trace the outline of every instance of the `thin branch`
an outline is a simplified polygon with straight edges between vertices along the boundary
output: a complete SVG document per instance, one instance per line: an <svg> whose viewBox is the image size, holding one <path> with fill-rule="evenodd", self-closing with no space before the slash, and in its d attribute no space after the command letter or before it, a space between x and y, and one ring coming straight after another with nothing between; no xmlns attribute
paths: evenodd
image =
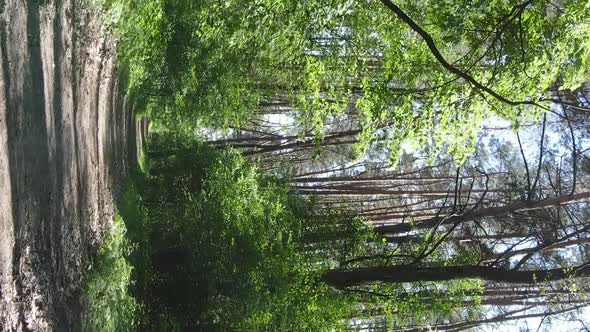
<svg viewBox="0 0 590 332"><path fill-rule="evenodd" d="M537 184L539 180L542 166L543 152L544 154L543 148L544 150L544 140L546 128L546 112L543 116L542 134L541 135L540 146L539 157L537 173L534 181L532 186L531 186L528 194L528 198L531 199L533 191L534 191Z"/></svg>
<svg viewBox="0 0 590 332"><path fill-rule="evenodd" d="M568 118L566 109L563 107L564 116L567 121L572 141L572 173L573 179L572 188L570 194L571 195L573 195L575 191L576 187L577 177L577 153L576 142L573 128L571 123Z"/></svg>
<svg viewBox="0 0 590 332"><path fill-rule="evenodd" d="M523 105L530 105L539 107L548 110L548 108L533 101L516 101L508 99L495 91L479 82L468 73L463 71L449 63L442 55L436 45L432 36L415 22L400 8L389 0L381 0L384 5L392 11L395 15L409 26L413 30L420 35L427 45L431 52L441 65L450 72L462 78L480 90L485 92L503 103L514 106ZM530 0L515 7L523 10L534 1Z"/></svg>
<svg viewBox="0 0 590 332"><path fill-rule="evenodd" d="M532 190L531 185L530 174L527 160L524 151L518 131L516 131L516 134L520 152L523 159L524 164L526 173L527 183L527 189L528 195L527 199L530 200L531 196L531 194L530 196Z"/></svg>

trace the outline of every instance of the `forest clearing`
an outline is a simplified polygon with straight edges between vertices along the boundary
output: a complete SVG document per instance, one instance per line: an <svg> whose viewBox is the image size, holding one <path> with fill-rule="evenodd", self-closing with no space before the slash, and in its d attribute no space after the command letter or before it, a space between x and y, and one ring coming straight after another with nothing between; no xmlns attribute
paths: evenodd
<svg viewBox="0 0 590 332"><path fill-rule="evenodd" d="M588 331L590 327L590 73L590 2L586 0L430 0L420 1L368 0L0 0L0 331Z"/></svg>

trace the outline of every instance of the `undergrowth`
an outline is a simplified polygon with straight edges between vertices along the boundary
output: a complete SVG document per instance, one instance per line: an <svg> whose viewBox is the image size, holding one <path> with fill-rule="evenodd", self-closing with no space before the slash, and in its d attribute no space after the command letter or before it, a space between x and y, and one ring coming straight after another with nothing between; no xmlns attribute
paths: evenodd
<svg viewBox="0 0 590 332"><path fill-rule="evenodd" d="M132 279L132 267L126 258L131 250L126 237L126 228L121 217L116 215L111 231L107 234L91 269L84 278L82 290L84 308L82 320L82 331L134 331L135 317L138 307L136 300L129 294L129 285Z"/></svg>
<svg viewBox="0 0 590 332"><path fill-rule="evenodd" d="M135 170L125 182L122 194L117 201L118 214L114 219L113 226L103 241L98 254L94 259L91 270L84 275L82 290L83 307L82 326L82 331L135 331L141 323L143 312L141 302L142 296L146 291L150 266L149 261L148 232L145 223L145 211L140 194L143 181L143 173Z"/></svg>
<svg viewBox="0 0 590 332"><path fill-rule="evenodd" d="M131 293L138 299L144 298L149 284L150 269L150 229L147 223L147 211L142 196L145 184L145 175L139 169L130 174L125 183L123 192L117 203L118 212L122 217L128 231L126 235L129 242L132 248L127 257L130 264L134 267L132 277L133 282L130 286ZM144 167L147 164L144 158Z"/></svg>

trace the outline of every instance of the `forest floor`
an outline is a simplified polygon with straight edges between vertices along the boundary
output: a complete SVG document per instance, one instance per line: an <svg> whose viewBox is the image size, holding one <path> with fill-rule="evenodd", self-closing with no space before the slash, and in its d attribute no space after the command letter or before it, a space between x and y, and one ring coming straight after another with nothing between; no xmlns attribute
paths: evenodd
<svg viewBox="0 0 590 332"><path fill-rule="evenodd" d="M134 113L118 77L113 40L88 5L79 0L0 0L0 331L80 330L80 290L83 272L87 270L103 236L112 223L115 208L113 203L123 179L137 159L136 124Z"/></svg>

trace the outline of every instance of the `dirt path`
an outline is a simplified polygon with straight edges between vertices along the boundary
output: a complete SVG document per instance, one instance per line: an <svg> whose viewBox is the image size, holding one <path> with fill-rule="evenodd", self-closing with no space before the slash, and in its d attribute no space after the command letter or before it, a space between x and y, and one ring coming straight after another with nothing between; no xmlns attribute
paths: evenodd
<svg viewBox="0 0 590 332"><path fill-rule="evenodd" d="M78 0L0 0L0 331L78 330L80 322L79 297L82 271L88 267L88 258L94 253L101 238L111 222L113 213L113 193L128 170L128 161L136 161L135 125L132 112L117 80L112 43L93 14Z"/></svg>

